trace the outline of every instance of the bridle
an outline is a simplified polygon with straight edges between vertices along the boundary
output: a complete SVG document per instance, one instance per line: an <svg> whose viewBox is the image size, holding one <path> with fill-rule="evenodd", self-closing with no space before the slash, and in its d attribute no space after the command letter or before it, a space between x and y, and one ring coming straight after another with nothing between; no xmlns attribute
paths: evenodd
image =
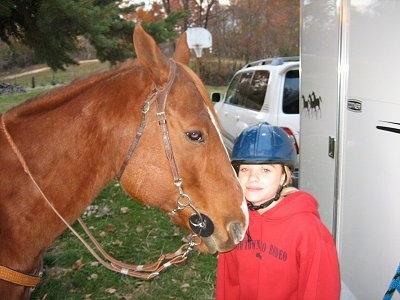
<svg viewBox="0 0 400 300"><path fill-rule="evenodd" d="M122 165L116 177L119 182L124 172L129 161L144 131L146 123L146 117L151 105L155 99L156 105L158 122L160 127L165 153L170 165L171 173L172 171L174 185L178 190L177 207L167 214L172 217L179 211L189 207L195 212L189 219L189 223L193 231L198 235L204 237L210 236L214 230L214 226L211 220L205 215L199 212L197 208L193 205L189 195L184 193L182 185L182 179L179 174L170 139L168 130L165 110L167 98L176 76L176 64L174 60L170 59L170 71L168 80L165 86L159 89L154 83L153 86L152 91L143 104L141 122L137 131L134 139L126 155Z"/></svg>
<svg viewBox="0 0 400 300"><path fill-rule="evenodd" d="M48 204L56 214L64 223L77 237L85 246L89 251L102 265L111 270L127 275L140 278L147 279L153 278L166 268L174 264L178 264L186 261L188 255L200 242L199 237L208 237L214 232L214 226L210 218L203 214L194 206L189 196L184 191L182 185L182 180L180 176L173 152L168 130L165 110L167 98L176 76L176 65L175 61L170 59L170 71L167 83L164 87L160 88L153 83L152 91L145 101L142 107L142 116L140 125L126 155L122 165L115 178L119 181L124 172L143 133L146 125L146 116L152 103L156 101L157 116L162 136L163 144L173 177L173 182L179 193L177 200L177 207L167 214L171 217L186 208L191 208L194 212L189 218L189 225L195 234L189 234L188 243L183 245L175 252L162 255L155 264L147 265L131 265L125 264L113 258L104 251L86 226L80 218L78 220L84 230L103 257L103 259L71 226L59 213L48 199L39 186L30 171L23 157L6 128L4 120L4 113L1 118L1 121L4 132L11 147L18 158L25 171ZM8 268L0 265L0 279L31 288L38 284L42 275L42 269L34 275L28 275Z"/></svg>

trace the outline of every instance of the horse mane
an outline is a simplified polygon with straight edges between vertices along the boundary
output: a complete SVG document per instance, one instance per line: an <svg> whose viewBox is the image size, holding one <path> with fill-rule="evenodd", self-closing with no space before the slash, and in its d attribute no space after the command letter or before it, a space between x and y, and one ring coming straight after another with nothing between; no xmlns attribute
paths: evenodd
<svg viewBox="0 0 400 300"><path fill-rule="evenodd" d="M120 76L125 73L130 72L135 68L139 67L139 64L137 60L129 60L116 67L103 71L96 72L84 77L75 79L67 85L53 89L43 94L34 97L12 108L9 112L16 117L23 117L42 112L50 111L59 107L66 103L71 99L91 88L98 83L112 78L115 76Z"/></svg>

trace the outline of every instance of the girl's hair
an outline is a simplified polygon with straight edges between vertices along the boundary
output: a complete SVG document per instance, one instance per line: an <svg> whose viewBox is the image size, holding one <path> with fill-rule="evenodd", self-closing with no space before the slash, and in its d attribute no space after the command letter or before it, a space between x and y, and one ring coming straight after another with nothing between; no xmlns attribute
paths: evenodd
<svg viewBox="0 0 400 300"><path fill-rule="evenodd" d="M291 167L290 167L287 165L280 164L282 165L282 171L285 175L285 182L283 184L284 188L285 187L291 186L292 182L292 172Z"/></svg>

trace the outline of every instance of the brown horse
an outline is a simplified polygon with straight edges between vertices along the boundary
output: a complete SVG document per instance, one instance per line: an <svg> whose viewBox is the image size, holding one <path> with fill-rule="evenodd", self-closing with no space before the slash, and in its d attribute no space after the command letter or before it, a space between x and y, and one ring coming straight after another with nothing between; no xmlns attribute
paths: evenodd
<svg viewBox="0 0 400 300"><path fill-rule="evenodd" d="M171 216L172 221L201 236L201 242L195 249L204 252L227 251L234 247L244 236L248 221L243 195L218 132L211 102L199 78L186 66L190 56L184 33L178 41L173 59L169 59L161 53L154 40L137 24L134 34L134 42L137 60L124 63L120 67L73 82L69 85L32 99L1 115L0 140L0 266L26 274L36 275L44 251L66 228L51 206L70 224L77 218L109 181L117 178L126 192L143 204L158 207ZM19 299L28 297L29 288L0 279L0 294L3 299Z"/></svg>

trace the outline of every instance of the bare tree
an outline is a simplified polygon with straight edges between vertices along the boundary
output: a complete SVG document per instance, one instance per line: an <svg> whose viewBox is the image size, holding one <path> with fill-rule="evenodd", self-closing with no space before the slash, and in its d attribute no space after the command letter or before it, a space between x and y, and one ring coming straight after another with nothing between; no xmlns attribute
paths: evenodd
<svg viewBox="0 0 400 300"><path fill-rule="evenodd" d="M266 57L277 56L298 55L299 47L299 10L300 4L298 0L231 0L229 6L219 4L219 0L161 0L166 14L175 11L185 10L190 13L181 25L182 32L189 27L206 27L213 35L213 51L214 55L247 61Z"/></svg>

